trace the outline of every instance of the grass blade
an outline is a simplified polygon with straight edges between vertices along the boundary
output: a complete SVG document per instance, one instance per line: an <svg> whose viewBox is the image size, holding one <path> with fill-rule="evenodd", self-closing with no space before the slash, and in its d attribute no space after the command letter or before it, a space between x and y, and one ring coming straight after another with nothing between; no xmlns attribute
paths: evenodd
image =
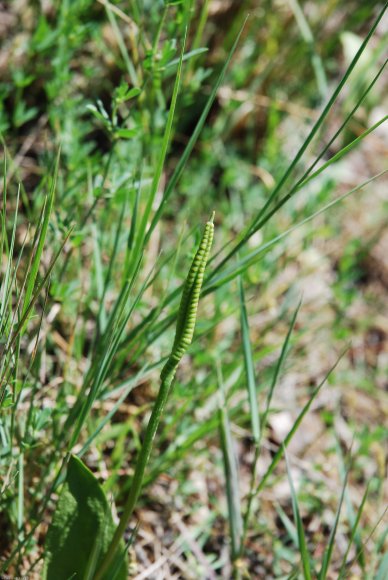
<svg viewBox="0 0 388 580"><path fill-rule="evenodd" d="M310 555L307 549L306 539L304 531L303 524L300 514L297 497L292 478L291 471L287 454L285 447L284 446L283 451L285 457L287 469L287 473L289 481L291 493L293 511L297 529L298 547L300 552L303 571L304 580L311 580L312 578L310 559Z"/></svg>
<svg viewBox="0 0 388 580"><path fill-rule="evenodd" d="M26 288L23 306L22 315L24 315L28 308L35 288L38 271L46 238L50 218L53 206L56 186L59 168L60 151L59 149L55 163L54 174L49 192L45 202L42 214L42 224L39 233L36 250L34 256L28 278Z"/></svg>
<svg viewBox="0 0 388 580"><path fill-rule="evenodd" d="M322 100L327 96L328 87L324 67L321 59L315 48L314 38L308 22L299 4L298 0L288 0L289 3L294 15L302 36L310 51L312 64L316 78L318 90L319 90Z"/></svg>
<svg viewBox="0 0 388 580"><path fill-rule="evenodd" d="M146 430L143 444L138 457L131 487L125 503L124 509L110 546L96 576L96 580L103 578L106 571L114 558L126 527L132 514L143 486L145 470L149 460L155 436L170 392L177 368L182 357L190 345L194 334L198 304L206 266L212 245L214 229L213 217L206 223L201 241L188 273L182 294L180 308L178 314L175 338L170 355L160 374L161 383Z"/></svg>
<svg viewBox="0 0 388 580"><path fill-rule="evenodd" d="M217 364L217 369L219 388L219 407L218 411L219 425L219 430L223 457L229 521L231 541L231 558L234 567L241 553L243 534L243 523L241 513L241 500L239 488L238 465L227 410L221 368Z"/></svg>
<svg viewBox="0 0 388 580"><path fill-rule="evenodd" d="M264 253L294 231L330 209L354 193L359 191L375 180L385 175L388 171L387 169L370 178L329 203L309 216L305 218L277 236L271 240L248 253L234 264L230 266L217 275L214 279L210 276L207 280L204 287L204 294L209 294L219 287L230 281L241 274L257 261L262 253Z"/></svg>
<svg viewBox="0 0 388 580"><path fill-rule="evenodd" d="M343 557L341 565L338 576L338 580L342 580L345 576L347 561L348 556L352 545L354 541L365 505L368 496L369 490L369 484L365 491L352 526L348 544L347 548Z"/></svg>
<svg viewBox="0 0 388 580"><path fill-rule="evenodd" d="M362 55L384 14L386 10L388 3L386 3L374 22L362 44L347 69L340 82L337 86L321 114L285 172L273 190L263 207L253 220L241 234L240 239L211 273L208 278L211 279L230 259L263 224L281 207L289 197L285 196L275 207L273 210L266 214L272 203L281 191L312 141L321 127L355 67Z"/></svg>
<svg viewBox="0 0 388 580"><path fill-rule="evenodd" d="M266 472L260 482L256 490L255 495L259 494L265 486L270 476L278 464L283 455L284 450L288 446L300 425L304 417L309 410L313 402L318 395L321 389L333 371L337 366L345 353L343 353L337 360L335 364L331 368L318 386L314 390L310 398L301 411L283 442L274 456Z"/></svg>
<svg viewBox="0 0 388 580"><path fill-rule="evenodd" d="M244 516L244 534L242 547L243 549L244 545L248 531L249 520L252 507L253 500L256 495L255 490L256 475L258 462L260 455L260 445L266 425L273 393L278 380L279 375L288 351L288 346L295 325L296 319L301 305L301 301L295 311L290 324L288 332L282 346L281 352L276 365L275 370L267 397L266 409L263 415L261 423L262 423L259 440L255 450L255 454L252 467L252 471L247 506Z"/></svg>
<svg viewBox="0 0 388 580"><path fill-rule="evenodd" d="M240 317L245 368L247 380L247 385L251 418L252 434L256 447L259 443L260 437L260 419L257 400L256 386L254 364L252 350L249 333L249 329L247 312L242 278L240 276L239 281L240 307L241 313Z"/></svg>
<svg viewBox="0 0 388 580"><path fill-rule="evenodd" d="M138 235L138 243L143 243L144 239L144 246L146 245L153 230L151 227L154 222L157 215L157 211L152 221L151 225L146 235L145 234L148 219L150 215L154 201L159 185L167 153L171 138L172 128L180 85L183 60L187 36L188 30L186 26L177 72L174 85L172 98L167 120L165 132L163 137L162 148L154 175L149 196L147 202L146 208L144 212ZM155 224L156 225L159 218L157 218Z"/></svg>
<svg viewBox="0 0 388 580"><path fill-rule="evenodd" d="M324 555L321 569L318 576L319 580L325 580L327 576L329 567L331 560L334 547L339 520L345 494L347 483L348 477L348 473L347 471L343 484L341 494L335 518L334 524L331 531L327 547Z"/></svg>
<svg viewBox="0 0 388 580"><path fill-rule="evenodd" d="M246 19L228 55L224 65L207 101L196 126L192 134L186 147L183 152L166 188L159 206L155 213L146 236L146 242L147 242L156 226L163 212L165 206L182 174L186 164L203 128L208 115L216 97L219 88L223 80L232 57L236 49L246 23Z"/></svg>

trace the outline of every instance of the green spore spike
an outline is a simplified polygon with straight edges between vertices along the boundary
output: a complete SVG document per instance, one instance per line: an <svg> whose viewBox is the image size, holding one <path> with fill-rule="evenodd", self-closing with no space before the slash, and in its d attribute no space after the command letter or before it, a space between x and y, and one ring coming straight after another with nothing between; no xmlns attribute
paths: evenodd
<svg viewBox="0 0 388 580"><path fill-rule="evenodd" d="M181 359L192 342L200 293L202 286L206 264L208 260L213 239L214 229L214 211L211 218L206 224L203 236L200 245L194 258L184 286L177 318L176 332L171 354L161 373L161 381L167 379L172 372L171 380L175 374L175 371Z"/></svg>

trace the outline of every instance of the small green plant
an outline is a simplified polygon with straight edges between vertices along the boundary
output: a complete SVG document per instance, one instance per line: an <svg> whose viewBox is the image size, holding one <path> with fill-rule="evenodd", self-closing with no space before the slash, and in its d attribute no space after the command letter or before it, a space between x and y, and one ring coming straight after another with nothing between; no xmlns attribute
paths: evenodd
<svg viewBox="0 0 388 580"><path fill-rule="evenodd" d="M152 449L152 445L171 387L179 363L192 341L195 326L198 304L206 266L212 245L214 229L213 217L206 224L202 239L197 252L194 258L184 286L177 319L175 338L171 353L161 373L161 384L146 431L144 441L137 462L131 488L125 504L124 510L110 547L95 580L102 578L115 556L123 534L135 507L142 488L144 474Z"/></svg>
<svg viewBox="0 0 388 580"><path fill-rule="evenodd" d="M132 483L120 521L114 533L111 513L104 492L90 471L74 456L70 457L66 481L47 537L46 552L46 576L48 580L52 578L66 578L75 573L85 578L107 579L112 578L126 578L125 571L122 538L141 492L145 469L148 463L153 443L178 365L191 343L193 337L199 299L214 232L213 217L206 224L201 242L194 258L184 286L177 320L176 333L171 353L161 373L161 384L145 434L144 441L138 458Z"/></svg>

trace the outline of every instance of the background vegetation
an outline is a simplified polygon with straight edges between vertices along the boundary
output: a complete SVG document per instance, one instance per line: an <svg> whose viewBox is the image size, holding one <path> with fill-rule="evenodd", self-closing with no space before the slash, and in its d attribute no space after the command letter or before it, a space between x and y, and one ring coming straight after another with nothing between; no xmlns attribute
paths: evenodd
<svg viewBox="0 0 388 580"><path fill-rule="evenodd" d="M194 343L180 366L156 439L142 494L125 538L130 541L130 573L133 578L262 578L321 577L386 578L386 441L388 348L387 295L388 278L387 193L384 162L387 155L385 58L387 21L383 2L286 0L196 1L15 0L0 3L0 127L3 161L1 249L0 515L2 572L41 577L45 537L59 494L63 461L70 450L79 456L95 475L120 514L130 484L144 432L158 388L160 371L171 349L180 294L205 221L215 210L215 240L200 303Z"/></svg>

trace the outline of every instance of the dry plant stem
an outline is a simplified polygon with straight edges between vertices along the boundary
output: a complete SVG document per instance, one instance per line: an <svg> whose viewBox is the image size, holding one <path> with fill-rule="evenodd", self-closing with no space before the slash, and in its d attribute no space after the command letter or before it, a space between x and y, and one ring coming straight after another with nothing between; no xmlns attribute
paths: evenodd
<svg viewBox="0 0 388 580"><path fill-rule="evenodd" d="M146 431L143 444L137 462L131 488L125 504L124 509L110 546L94 580L101 580L118 552L120 542L133 512L142 489L145 470L151 453L153 441L156 434L175 375L177 367L182 357L191 343L194 331L198 304L204 276L205 269L213 239L214 227L213 223L214 213L211 220L207 222L201 242L192 264L184 286L178 315L175 339L170 356L161 372L161 384Z"/></svg>

